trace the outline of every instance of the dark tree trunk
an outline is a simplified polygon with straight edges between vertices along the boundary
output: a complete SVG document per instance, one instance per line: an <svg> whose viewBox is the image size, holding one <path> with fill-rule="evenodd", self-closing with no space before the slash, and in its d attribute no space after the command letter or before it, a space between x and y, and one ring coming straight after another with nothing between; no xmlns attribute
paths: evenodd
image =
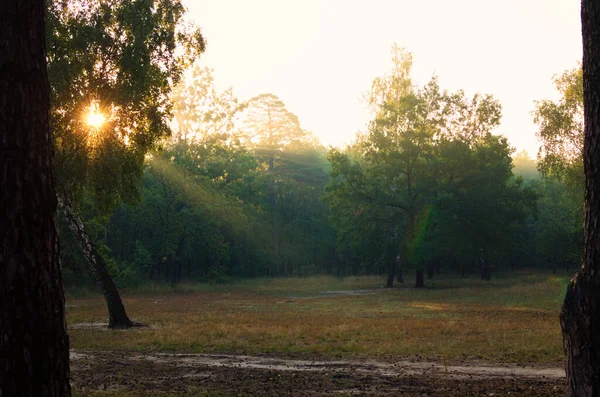
<svg viewBox="0 0 600 397"><path fill-rule="evenodd" d="M388 275L387 277L386 288L393 288L393 285L395 273L395 263L394 259L389 259L388 264Z"/></svg>
<svg viewBox="0 0 600 397"><path fill-rule="evenodd" d="M565 352L567 356L566 367L569 395L581 397L600 396L600 238L600 62L600 0L582 0L581 9L583 44L583 74L585 135L584 140L585 200L584 247L582 267L569 284L560 317Z"/></svg>
<svg viewBox="0 0 600 397"><path fill-rule="evenodd" d="M62 209L69 228L72 232L93 274L98 285L102 291L108 307L110 328L127 328L133 325L131 321L128 317L118 291L108 271L102 258L98 253L91 239L85 231L84 225L79 216L75 214L72 205L69 200L63 199L61 203Z"/></svg>
<svg viewBox="0 0 600 397"><path fill-rule="evenodd" d="M427 264L427 278L429 279L433 279L435 274L435 269L433 265L431 264Z"/></svg>
<svg viewBox="0 0 600 397"><path fill-rule="evenodd" d="M402 272L402 257L399 255L397 255L395 259L396 263L396 272L397 282L400 283L404 283Z"/></svg>
<svg viewBox="0 0 600 397"><path fill-rule="evenodd" d="M49 90L46 62L44 31L44 1L2 0L0 4L0 397L70 396L69 369L69 344L66 328L63 288L59 255L56 209L57 204L52 167L51 141L49 123Z"/></svg>
<svg viewBox="0 0 600 397"><path fill-rule="evenodd" d="M424 273L423 269L420 269L416 270L416 282L415 287L418 288L424 288Z"/></svg>
<svg viewBox="0 0 600 397"><path fill-rule="evenodd" d="M481 279L486 281L490 281L491 277L491 273L488 261L485 258L482 249L480 256L480 275Z"/></svg>

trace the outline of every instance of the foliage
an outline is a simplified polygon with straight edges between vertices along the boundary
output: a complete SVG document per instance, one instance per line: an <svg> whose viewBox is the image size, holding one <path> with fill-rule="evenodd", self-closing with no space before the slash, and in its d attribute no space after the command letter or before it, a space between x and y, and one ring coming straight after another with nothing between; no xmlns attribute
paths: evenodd
<svg viewBox="0 0 600 397"><path fill-rule="evenodd" d="M204 49L204 41L199 30L184 21L185 9L179 0L144 0L128 1L117 0L108 2L68 2L54 1L50 3L47 21L48 73L51 84L52 118L56 159L55 164L59 195L73 199L80 199L85 189L89 190L102 213L108 214L123 201L132 202L137 199L145 154L152 149L160 138L170 134L169 123L172 107L169 97L173 85L178 82L183 71ZM101 112L107 120L103 125L94 127L86 125L84 117L92 109Z"/></svg>
<svg viewBox="0 0 600 397"><path fill-rule="evenodd" d="M405 267L423 269L428 262L474 262L480 250L484 250L487 258L499 261L499 252L510 252L512 231L534 210L535 194L522 186L522 180L512 180L511 150L506 139L491 134L492 129L498 125L501 111L498 102L489 96L476 95L469 101L461 91L453 94L440 90L435 77L421 89L414 88L409 77L412 56L395 48L393 73L374 81L371 104L375 115L367 133L359 137L354 145L344 151L336 149L330 151L333 181L329 188L329 197L343 239L350 239L352 243L343 242L343 247L352 246L359 260L368 259L390 264L396 255L401 254ZM358 253L365 249L371 253Z"/></svg>
<svg viewBox="0 0 600 397"><path fill-rule="evenodd" d="M252 110L254 105L240 106L231 90L221 93L214 89L211 72L196 65L188 78L175 89L172 100L183 101L185 106L175 101L174 137L162 141L162 150L146 158L141 187L142 200L134 205L124 204L115 211L101 233L92 231L100 246L105 245L114 275L118 278L135 275L139 278L157 278L176 283L182 278L191 277L210 282L224 282L234 277L331 272L337 269L335 233L328 220L328 207L320 199L329 178L325 150L316 144L313 135L298 129L300 135L293 139L284 138L285 132L277 132L278 140L275 150L265 151L263 145L255 145L245 138L252 132L240 130L231 123L239 117L239 111ZM275 252L272 243L274 218L277 222L279 252ZM99 216L92 205L83 207L89 219ZM283 103L276 102L279 109L272 112L287 115ZM270 157L273 161L272 171L267 170ZM201 101L195 96L201 92L204 96Z"/></svg>
<svg viewBox="0 0 600 397"><path fill-rule="evenodd" d="M577 185L553 173L540 181L535 163L524 151L515 155L505 138L492 133L500 123L501 106L492 96L477 94L468 98L463 91L451 92L441 89L435 76L421 88L416 86L410 76L412 54L394 46L392 71L374 80L371 92L366 96L373 118L367 131L357 136L356 142L344 149L325 149L275 94L261 94L247 101L238 100L231 89L217 91L211 71L196 63L171 92L173 137L160 139L160 150L144 157L139 189L141 201L118 205L109 217L105 211L110 206L98 205L98 195L94 190L82 189L79 201L89 229L120 285L133 285L145 279L165 280L174 285L184 279L221 283L247 277L326 274L381 274L400 262L403 269L431 270L467 273L479 268L482 255L493 269L522 267L567 268L577 261L581 224ZM67 281L86 283L79 266L80 259L68 243L64 252ZM567 97L577 97L569 79L560 80ZM129 151L139 152L136 145L113 140ZM123 157L106 157L118 164Z"/></svg>
<svg viewBox="0 0 600 397"><path fill-rule="evenodd" d="M569 265L576 264L580 261L581 249L583 242L583 200L584 184L583 161L583 91L582 70L580 65L554 78L554 83L560 97L557 101L545 100L537 102L534 118L539 127L538 136L543 143L538 156L538 167L544 179L538 186L542 197L540 201L541 215L536 225L540 256L546 264L551 264L555 269L562 264L568 269Z"/></svg>
<svg viewBox="0 0 600 397"><path fill-rule="evenodd" d="M583 149L583 91L582 70L580 66L574 69L566 71L561 75L554 78L555 86L560 95L559 101L543 100L537 102L534 114L534 120L539 127L538 136L543 143L538 154L540 171L544 175L554 175L561 176L572 175L576 173L583 173L582 153Z"/></svg>

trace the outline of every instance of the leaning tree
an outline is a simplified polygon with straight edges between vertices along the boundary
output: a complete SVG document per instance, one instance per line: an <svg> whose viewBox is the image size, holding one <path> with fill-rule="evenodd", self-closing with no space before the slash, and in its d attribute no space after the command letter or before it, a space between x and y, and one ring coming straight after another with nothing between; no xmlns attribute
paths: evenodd
<svg viewBox="0 0 600 397"><path fill-rule="evenodd" d="M600 226L599 222L600 218L600 0L582 0L581 5L582 34L583 38L583 65L584 131L584 149L583 153L585 178L584 227L584 246L582 267L569 284L561 314L561 324L567 361L566 365L569 396L600 396Z"/></svg>
<svg viewBox="0 0 600 397"><path fill-rule="evenodd" d="M139 195L139 187L145 156L161 138L170 133L171 104L170 93L185 69L204 49L204 40L199 30L185 20L185 9L180 0L117 0L108 2L51 1L48 14L48 66L51 89L51 119L56 157L57 191L63 214L107 302L110 327L128 327L132 325L106 266L82 220L80 208L85 197L92 199L97 215L107 217L122 202L135 202Z"/></svg>
<svg viewBox="0 0 600 397"><path fill-rule="evenodd" d="M8 0L0 2L0 396L69 396L69 345L66 329L64 297L60 265L56 215L57 202L52 169L52 155L49 122L49 91L44 34L45 1L30 1Z"/></svg>

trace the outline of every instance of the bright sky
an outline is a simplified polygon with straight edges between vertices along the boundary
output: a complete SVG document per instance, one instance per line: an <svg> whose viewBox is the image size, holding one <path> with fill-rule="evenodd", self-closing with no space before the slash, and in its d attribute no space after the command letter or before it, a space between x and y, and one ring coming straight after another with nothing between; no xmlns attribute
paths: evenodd
<svg viewBox="0 0 600 397"><path fill-rule="evenodd" d="M574 0L338 0L186 0L186 4L195 22L200 25L208 44L202 63L214 69L218 88L233 87L234 92L242 101L262 93L272 93L280 97L299 118L303 127L315 133L324 144L340 145L352 140L357 131L364 129L370 117L361 99L362 93L368 90L373 79L390 69L390 47L394 42L414 53L413 78L420 85L425 84L434 73L438 75L441 87L451 90L464 89L469 96L476 92L493 94L503 105L503 120L498 132L508 137L512 145L535 156L538 146L531 114L535 100L556 97L551 79L553 75L574 67L581 58L580 1Z"/></svg>

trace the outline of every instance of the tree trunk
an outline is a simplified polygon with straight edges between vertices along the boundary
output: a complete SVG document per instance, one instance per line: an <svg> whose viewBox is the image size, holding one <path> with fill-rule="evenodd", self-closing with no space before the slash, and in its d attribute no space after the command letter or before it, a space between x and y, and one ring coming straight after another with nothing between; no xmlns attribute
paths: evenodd
<svg viewBox="0 0 600 397"><path fill-rule="evenodd" d="M395 259L396 263L396 272L397 282L400 283L404 283L402 272L402 257L399 255L397 255Z"/></svg>
<svg viewBox="0 0 600 397"><path fill-rule="evenodd" d="M434 266L432 264L428 263L427 266L427 279L432 279L434 278L435 270Z"/></svg>
<svg viewBox="0 0 600 397"><path fill-rule="evenodd" d="M398 284L399 283L404 283L403 275L402 274L401 269L397 269L396 275Z"/></svg>
<svg viewBox="0 0 600 397"><path fill-rule="evenodd" d="M73 232L76 241L81 249L86 260L98 285L102 291L108 307L110 328L127 328L132 326L133 324L127 315L118 291L108 271L102 258L97 252L93 242L86 232L83 223L78 215L75 214L71 202L66 199L62 199L61 204L62 210L70 230Z"/></svg>
<svg viewBox="0 0 600 397"><path fill-rule="evenodd" d="M386 284L386 288L393 288L393 285L395 273L395 263L394 259L390 259L388 263L388 275Z"/></svg>
<svg viewBox="0 0 600 397"><path fill-rule="evenodd" d="M424 288L424 273L423 269L420 269L416 270L416 282L415 287L418 288Z"/></svg>
<svg viewBox="0 0 600 397"><path fill-rule="evenodd" d="M584 247L582 267L569 284L560 317L565 352L567 356L566 369L569 395L583 397L600 396L600 315L600 229L600 53L600 2L596 0L582 0L581 9L583 44L583 73L585 134L584 141L585 199Z"/></svg>
<svg viewBox="0 0 600 397"><path fill-rule="evenodd" d="M60 262L56 210L57 203L52 168L51 138L49 124L49 94L44 33L44 1L3 0L0 4L0 397L70 396L69 369L69 342L66 330L65 305Z"/></svg>
<svg viewBox="0 0 600 397"><path fill-rule="evenodd" d="M491 273L488 261L487 261L484 256L483 251L482 249L480 252L480 275L481 279L486 281L490 281L491 277Z"/></svg>

